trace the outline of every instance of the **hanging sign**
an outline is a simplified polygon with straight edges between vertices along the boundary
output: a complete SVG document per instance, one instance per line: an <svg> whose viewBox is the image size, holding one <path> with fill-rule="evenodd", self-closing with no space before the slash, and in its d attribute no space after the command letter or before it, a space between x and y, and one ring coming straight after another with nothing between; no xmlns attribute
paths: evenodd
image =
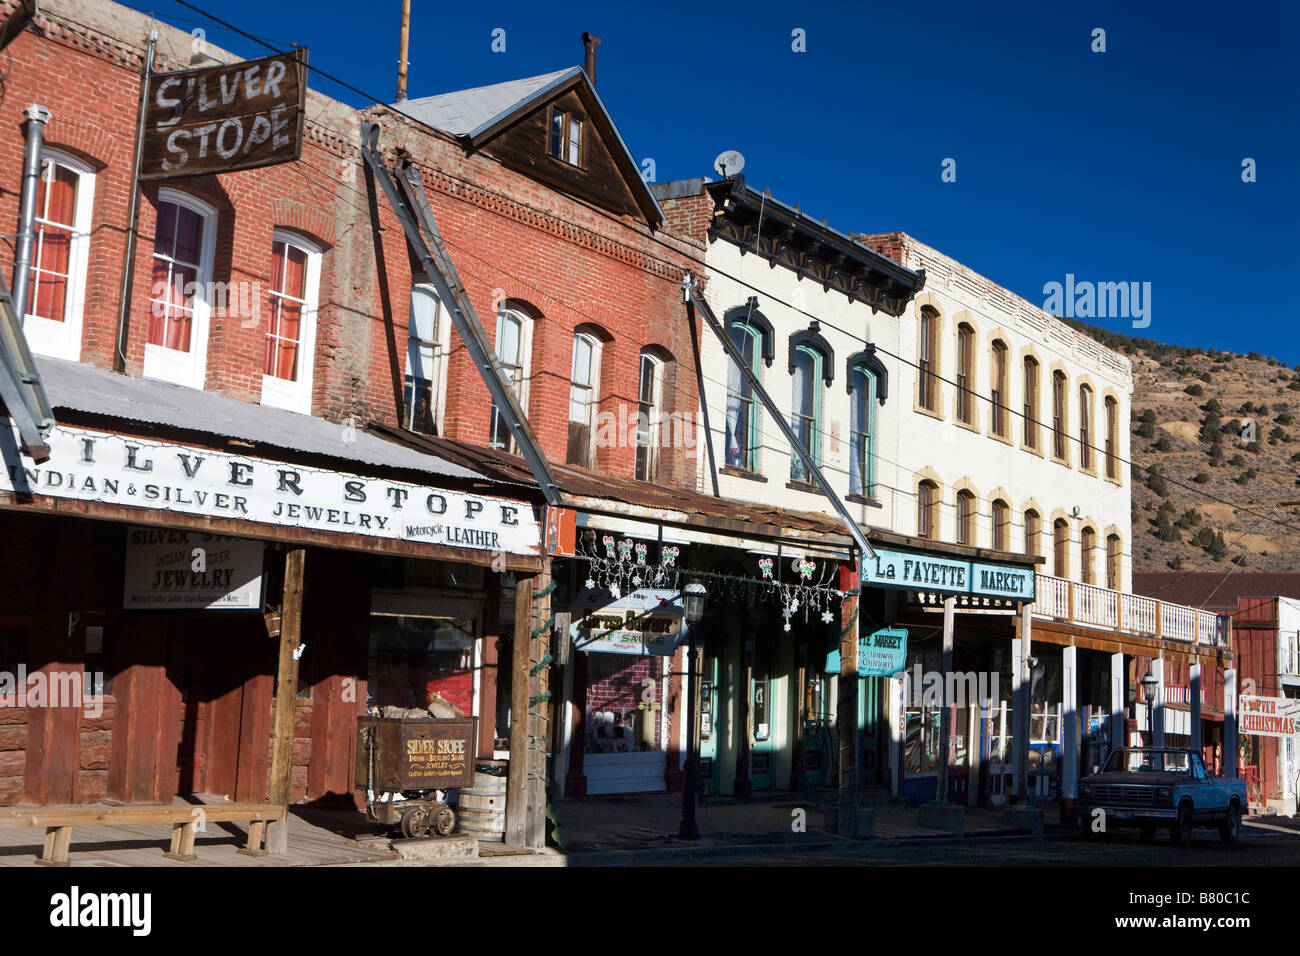
<svg viewBox="0 0 1300 956"><path fill-rule="evenodd" d="M1300 723L1300 699L1239 695L1240 711L1239 725L1242 732L1247 734L1279 738L1289 738L1294 736Z"/></svg>
<svg viewBox="0 0 1300 956"><path fill-rule="evenodd" d="M977 562L937 555L893 551L876 547L876 555L861 562L863 584L925 591L938 591L1030 601L1034 599L1035 572L1029 567Z"/></svg>
<svg viewBox="0 0 1300 956"><path fill-rule="evenodd" d="M575 650L637 655L671 656L683 635L684 615L680 592L674 589L641 588L611 601L604 589L587 591L572 607L571 639Z"/></svg>
<svg viewBox="0 0 1300 956"><path fill-rule="evenodd" d="M189 609L233 610L261 608L264 546L263 542L197 532L167 529L133 527L128 530L123 608L127 610L166 610Z"/></svg>
<svg viewBox="0 0 1300 956"><path fill-rule="evenodd" d="M139 177L143 181L175 177L230 172L294 161L301 156L306 96L306 49L219 66L157 74L150 76Z"/></svg>
<svg viewBox="0 0 1300 956"><path fill-rule="evenodd" d="M907 655L907 628L884 628L859 637L858 660L858 677L886 677L895 675L904 669ZM837 646L827 654L825 673L840 674L841 670L840 650Z"/></svg>

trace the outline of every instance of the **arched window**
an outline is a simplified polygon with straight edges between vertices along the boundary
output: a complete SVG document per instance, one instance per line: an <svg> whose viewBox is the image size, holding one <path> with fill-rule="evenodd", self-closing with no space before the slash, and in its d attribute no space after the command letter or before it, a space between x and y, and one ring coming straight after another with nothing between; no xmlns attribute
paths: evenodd
<svg viewBox="0 0 1300 956"><path fill-rule="evenodd" d="M1091 471L1093 467L1092 450L1092 417L1093 413L1092 396L1092 389L1084 383L1079 389L1080 443L1080 467L1084 470Z"/></svg>
<svg viewBox="0 0 1300 956"><path fill-rule="evenodd" d="M1024 443L1027 448L1037 451L1039 447L1038 416L1038 362L1032 356L1026 355L1023 362L1024 376L1024 400L1023 404L1024 426Z"/></svg>
<svg viewBox="0 0 1300 956"><path fill-rule="evenodd" d="M1000 437L1008 437L1008 414L1006 404L1008 400L1007 365L1007 346L1001 340L995 340L992 345L991 358L991 397L992 433Z"/></svg>
<svg viewBox="0 0 1300 956"><path fill-rule="evenodd" d="M1105 469L1106 477L1113 480L1118 478L1117 458L1118 454L1118 408L1116 400L1112 396L1107 396L1104 403L1105 407L1106 430L1105 439Z"/></svg>
<svg viewBox="0 0 1300 956"><path fill-rule="evenodd" d="M973 546L976 542L975 518L976 514L976 500L974 494L967 490L957 491L956 503L957 543Z"/></svg>
<svg viewBox="0 0 1300 956"><path fill-rule="evenodd" d="M1092 527L1086 526L1081 531L1081 561L1080 580L1085 584L1095 584L1095 570L1094 566L1096 543L1096 532Z"/></svg>
<svg viewBox="0 0 1300 956"><path fill-rule="evenodd" d="M1120 537L1114 533L1107 537L1106 572L1106 587L1112 590L1121 590L1122 584L1121 564L1122 558L1122 546Z"/></svg>
<svg viewBox="0 0 1300 956"><path fill-rule="evenodd" d="M822 380L828 357L818 348L807 344L796 346L792 358L792 412L791 425L796 437L807 451L815 464L821 464L821 425L823 386ZM813 478L797 455L792 452L790 474L791 481L811 482Z"/></svg>
<svg viewBox="0 0 1300 956"><path fill-rule="evenodd" d="M144 375L195 388L203 388L206 366L206 356L217 221L217 210L198 199L168 188L161 188L158 193L156 225L152 264L153 283L150 292L150 311L145 352Z"/></svg>
<svg viewBox="0 0 1300 956"><path fill-rule="evenodd" d="M1058 370L1053 372L1052 379L1053 390L1052 391L1053 403L1052 416L1053 444L1052 453L1054 458L1061 461L1068 461L1067 432L1067 378L1063 371Z"/></svg>
<svg viewBox="0 0 1300 956"><path fill-rule="evenodd" d="M520 310L502 307L498 312L495 345L496 354L504 370L507 381L523 409L527 411L527 382L530 372L531 330L532 320ZM506 421L494 404L492 412L489 441L491 447L508 450L511 454L517 453L517 446Z"/></svg>
<svg viewBox="0 0 1300 956"><path fill-rule="evenodd" d="M754 472L758 470L758 455L761 444L760 431L760 403L748 381L734 361L729 360L726 427L726 461L728 466ZM765 352L764 344L765 329L740 318L729 323L728 334L732 343L756 377L761 377L761 362Z"/></svg>
<svg viewBox="0 0 1300 956"><path fill-rule="evenodd" d="M273 236L270 291L267 297L267 320L261 402L310 415L321 256L320 248L293 233L276 229Z"/></svg>
<svg viewBox="0 0 1300 956"><path fill-rule="evenodd" d="M973 388L974 384L974 329L968 323L960 323L957 332L957 420L966 424L973 424L974 416Z"/></svg>
<svg viewBox="0 0 1300 956"><path fill-rule="evenodd" d="M938 533L938 523L939 492L937 484L929 480L923 480L918 485L917 501L918 505L917 530L917 536L924 538L935 538Z"/></svg>
<svg viewBox="0 0 1300 956"><path fill-rule="evenodd" d="M927 411L937 412L939 408L938 392L939 368L939 342L938 337L939 315L934 309L927 306L920 309L919 326L918 359L918 404Z"/></svg>
<svg viewBox="0 0 1300 956"><path fill-rule="evenodd" d="M858 364L851 369L849 384L851 398L850 423L850 494L871 498L875 497L874 472L875 451L874 447L875 425L875 408L878 391L878 380L876 374L864 364Z"/></svg>
<svg viewBox="0 0 1300 956"><path fill-rule="evenodd" d="M639 481L656 482L658 475L660 436L660 422L663 412L662 398L665 361L648 350L643 350L640 357L638 393L638 412L636 442L635 477Z"/></svg>
<svg viewBox="0 0 1300 956"><path fill-rule="evenodd" d="M411 297L404 399L406 428L420 434L442 435L449 323L433 286L422 284L412 288Z"/></svg>
<svg viewBox="0 0 1300 956"><path fill-rule="evenodd" d="M95 174L90 166L61 152L45 149L41 156L41 174L38 178L30 275L23 330L32 352L78 361L81 353L82 321L85 299Z"/></svg>
<svg viewBox="0 0 1300 956"><path fill-rule="evenodd" d="M1024 553L1033 556L1041 556L1041 520L1038 512L1033 509L1029 509L1024 512Z"/></svg>
<svg viewBox="0 0 1300 956"><path fill-rule="evenodd" d="M1065 578L1069 576L1068 568L1069 526L1065 519L1057 518L1053 524L1053 574L1058 577Z"/></svg>
<svg viewBox="0 0 1300 956"><path fill-rule="evenodd" d="M591 468L594 458L594 434L601 364L601 341L589 332L578 332L574 334L569 411L568 440L566 462Z"/></svg>
<svg viewBox="0 0 1300 956"><path fill-rule="evenodd" d="M993 544L994 550L1008 551L1010 546L1010 509L1007 503L1000 499L995 499L992 504Z"/></svg>

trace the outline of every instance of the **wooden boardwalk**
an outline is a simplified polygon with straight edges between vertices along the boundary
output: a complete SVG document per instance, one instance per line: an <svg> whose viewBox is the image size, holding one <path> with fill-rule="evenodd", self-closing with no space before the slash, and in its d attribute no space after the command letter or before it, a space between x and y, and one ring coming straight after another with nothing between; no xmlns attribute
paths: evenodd
<svg viewBox="0 0 1300 956"><path fill-rule="evenodd" d="M71 866L135 867L180 867L211 866L220 867L315 866L379 862L397 859L385 842L357 841L373 832L361 813L353 811L290 806L287 856L252 857L235 852L247 841L246 825L224 823L207 825L206 832L196 834L195 849L198 859L189 863L163 857L170 843L171 826L167 824L147 824L128 826L87 826L73 829L69 860ZM0 828L0 867L36 866L45 832L42 828ZM177 799L174 806L189 806L193 804Z"/></svg>

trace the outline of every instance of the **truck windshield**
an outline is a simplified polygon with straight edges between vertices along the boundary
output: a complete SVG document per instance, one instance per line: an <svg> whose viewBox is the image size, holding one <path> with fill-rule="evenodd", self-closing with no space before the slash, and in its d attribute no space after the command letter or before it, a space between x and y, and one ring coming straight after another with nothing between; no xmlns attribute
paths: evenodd
<svg viewBox="0 0 1300 956"><path fill-rule="evenodd" d="M1186 752L1176 751L1141 749L1122 749L1112 753L1105 768L1105 772L1117 772L1140 773L1160 772L1191 775L1190 755Z"/></svg>

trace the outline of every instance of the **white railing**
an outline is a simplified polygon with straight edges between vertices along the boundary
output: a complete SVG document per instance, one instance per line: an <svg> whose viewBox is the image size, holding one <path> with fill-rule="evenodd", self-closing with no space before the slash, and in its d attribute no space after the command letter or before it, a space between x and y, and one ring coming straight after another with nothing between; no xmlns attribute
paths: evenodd
<svg viewBox="0 0 1300 956"><path fill-rule="evenodd" d="M1211 612L1044 574L1036 574L1036 600L1031 612L1037 617L1075 623L1135 635L1224 647L1228 645L1230 617ZM1294 665L1300 665L1298 639L1292 641L1291 659Z"/></svg>

